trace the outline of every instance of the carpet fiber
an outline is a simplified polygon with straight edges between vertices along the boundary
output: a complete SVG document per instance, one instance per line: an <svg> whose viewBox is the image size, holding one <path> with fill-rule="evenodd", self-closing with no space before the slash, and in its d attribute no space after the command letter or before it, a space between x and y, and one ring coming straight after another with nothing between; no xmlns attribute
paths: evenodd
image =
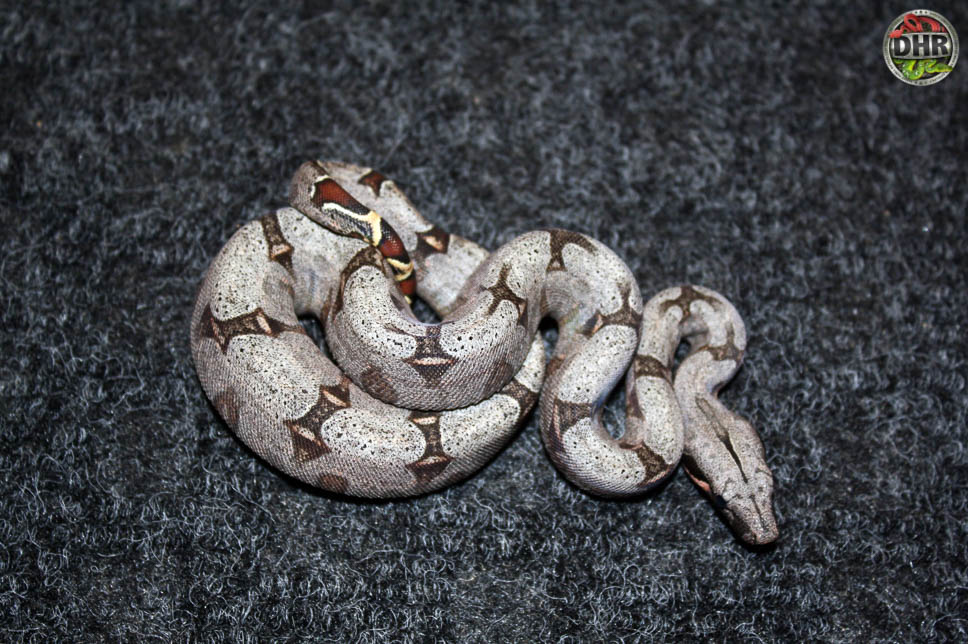
<svg viewBox="0 0 968 644"><path fill-rule="evenodd" d="M894 79L883 63L880 44L890 19L910 7L877 3L682 3L491 4L357 2L287 9L282 2L258 2L238 11L183 2L61 3L4 8L0 17L0 188L2 319L0 378L0 639L7 641L562 641L964 641L968 636L968 460L966 426L968 229L968 61L938 85L914 88ZM722 397L759 427L774 474L781 540L771 549L744 548L681 471L658 492L627 503L595 499L565 482L542 452L535 413L496 460L464 484L423 498L383 504L321 494L278 474L242 446L203 396L189 355L188 323L195 290L211 258L238 226L284 203L289 176L311 157L374 165L401 185L425 215L441 226L492 248L534 227L564 227L596 236L629 262L647 296L667 286L690 281L724 292L744 315L751 338L746 364ZM932 5L968 37L968 13L955 2Z"/></svg>

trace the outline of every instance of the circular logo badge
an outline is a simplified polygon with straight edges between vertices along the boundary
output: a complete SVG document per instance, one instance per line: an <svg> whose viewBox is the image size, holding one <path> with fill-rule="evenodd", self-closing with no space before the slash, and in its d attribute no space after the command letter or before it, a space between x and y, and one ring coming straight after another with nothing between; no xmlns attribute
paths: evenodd
<svg viewBox="0 0 968 644"><path fill-rule="evenodd" d="M888 67L897 78L911 85L927 85L939 82L952 72L959 55L958 37L950 22L938 13L928 10L913 10L900 15L891 22L883 39L883 56Z"/></svg>

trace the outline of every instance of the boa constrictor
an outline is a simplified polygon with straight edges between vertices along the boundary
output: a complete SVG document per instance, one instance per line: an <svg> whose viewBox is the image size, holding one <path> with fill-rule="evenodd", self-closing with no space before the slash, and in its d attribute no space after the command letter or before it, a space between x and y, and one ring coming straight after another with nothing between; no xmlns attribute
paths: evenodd
<svg viewBox="0 0 968 644"><path fill-rule="evenodd" d="M773 541L778 533L772 509L773 481L760 439L749 423L720 404L716 393L739 369L746 343L745 324L723 296L699 286L670 287L644 304L632 273L610 249L585 235L561 230L535 231L520 236L493 253L425 221L395 184L375 171L347 164L312 162L299 167L290 187L290 205L239 228L214 260L197 294L191 326L191 347L201 384L224 420L247 445L276 468L314 486L354 496L381 498L422 494L462 480L484 465L510 437L540 396L541 432L546 450L559 470L574 484L596 495L615 497L639 494L669 476L681 459L687 473L720 510L740 538L756 545ZM620 439L613 438L599 420L605 399L626 370L626 429ZM335 365L303 329L297 317L314 314L321 322ZM548 315L557 321L559 333L552 357L546 362L537 323ZM437 325L418 322L407 303L414 291L443 318ZM672 375L675 352L684 338L692 349Z"/></svg>

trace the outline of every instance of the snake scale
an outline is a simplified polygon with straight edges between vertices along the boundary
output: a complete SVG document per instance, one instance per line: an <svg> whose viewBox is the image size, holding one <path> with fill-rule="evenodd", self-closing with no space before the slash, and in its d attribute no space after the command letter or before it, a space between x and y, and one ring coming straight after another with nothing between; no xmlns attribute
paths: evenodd
<svg viewBox="0 0 968 644"><path fill-rule="evenodd" d="M631 270L608 247L582 234L559 229L528 232L491 253L426 221L394 183L373 170L343 163L308 162L299 168L290 185L290 205L239 228L214 259L197 293L191 325L191 347L200 383L223 419L250 448L276 468L304 482L337 493L370 498L404 497L434 491L470 476L498 452L539 399L541 433L548 456L567 479L584 490L607 498L639 494L666 478L679 463L744 542L766 544L779 536L772 508L773 481L761 441L750 424L721 404L716 393L739 369L746 343L746 328L734 307L714 290L688 285L666 289L644 304ZM607 396L626 372L626 430L614 439L599 418ZM537 324L547 316L557 321L559 337L547 362ZM441 316L440 324L418 322L407 303L416 294ZM327 348L318 347L297 318L316 315L323 327ZM673 373L674 356L682 339L691 350Z"/></svg>

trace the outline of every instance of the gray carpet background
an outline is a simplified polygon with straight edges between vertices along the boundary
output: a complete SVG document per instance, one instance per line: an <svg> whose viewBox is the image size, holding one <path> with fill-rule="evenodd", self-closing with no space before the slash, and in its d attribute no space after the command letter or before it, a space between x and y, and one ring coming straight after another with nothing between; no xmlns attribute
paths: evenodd
<svg viewBox="0 0 968 644"><path fill-rule="evenodd" d="M0 640L7 641L785 641L964 641L968 636L968 455L966 382L968 61L937 86L911 88L890 76L879 51L888 20L914 6L879 3L547 3L451 5L370 2L298 5L258 1L245 8L183 2L4 4L0 16L0 220L2 224L0 372ZM543 454L535 415L493 463L463 485L412 501L369 503L317 493L274 472L240 444L204 397L189 359L188 326L194 292L208 263L237 226L283 204L290 173L310 157L374 165L401 185L425 215L443 227L493 248L530 229L555 226L586 232L613 247L636 272L645 295L687 281L726 293L744 315L751 337L746 364L723 398L759 427L776 480L781 541L771 549L742 547L681 471L662 490L630 503L594 499L566 483ZM968 11L954 1L931 4L968 38Z"/></svg>

